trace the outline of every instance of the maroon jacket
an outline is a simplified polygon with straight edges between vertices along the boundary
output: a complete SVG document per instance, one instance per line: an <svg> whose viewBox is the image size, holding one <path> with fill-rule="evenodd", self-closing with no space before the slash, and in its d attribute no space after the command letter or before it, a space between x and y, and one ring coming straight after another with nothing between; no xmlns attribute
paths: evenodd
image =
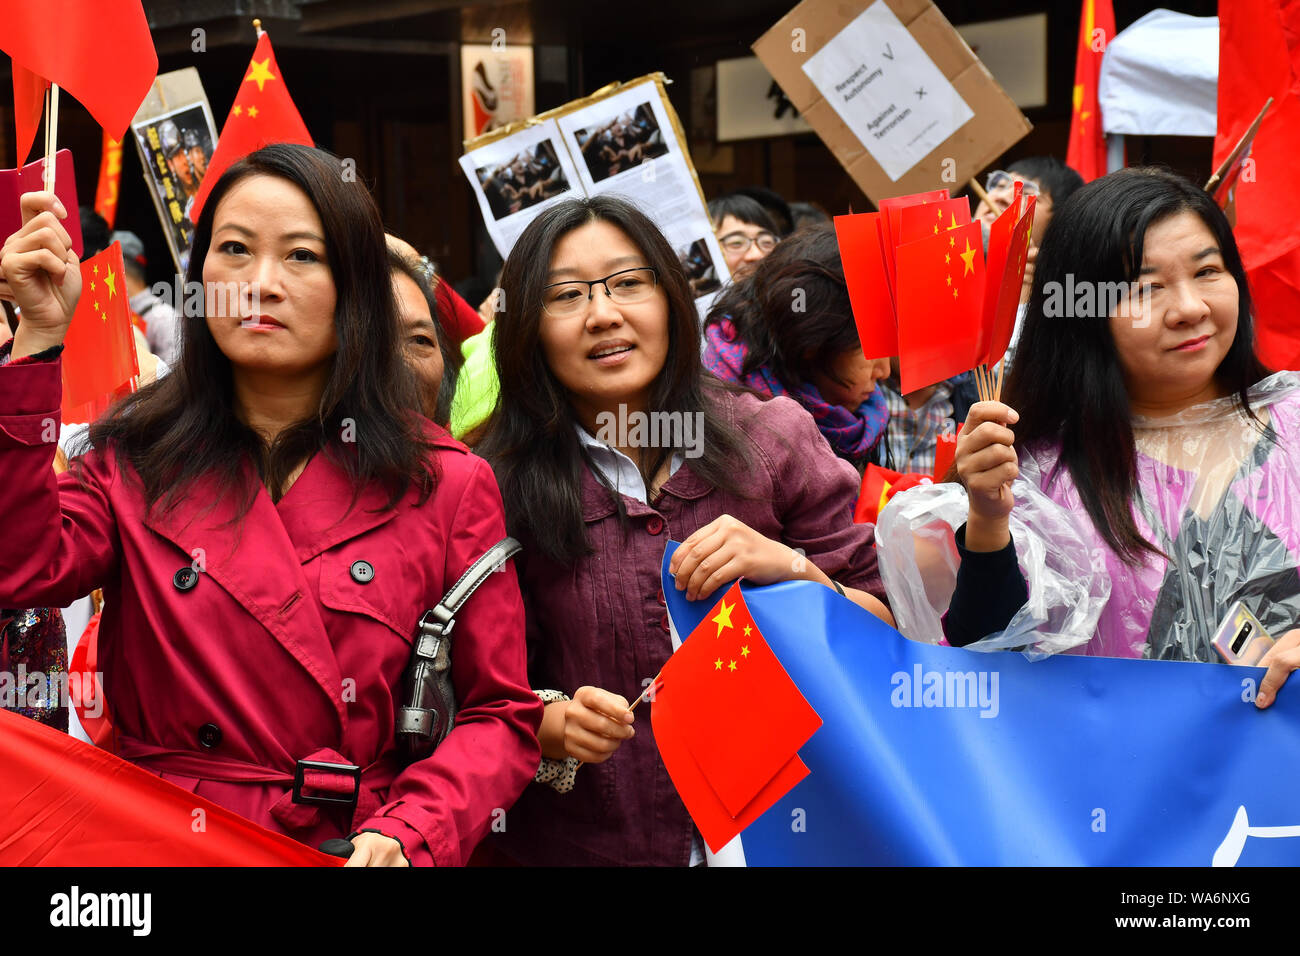
<svg viewBox="0 0 1300 956"><path fill-rule="evenodd" d="M439 430L436 454L441 476L433 497L419 505L415 489L390 510L384 489L368 486L352 509L349 479L325 454L317 454L278 504L262 488L242 522L231 522L235 503L204 479L173 513L147 516L138 479L120 470L114 457L92 450L82 458L85 486L70 474L54 477L50 425L59 421L60 361L0 366L0 470L10 502L0 555L0 607L61 606L102 584L106 598L99 643L106 695L124 758L263 825L314 845L354 829L373 829L399 839L413 863L460 864L536 772L541 707L526 682L522 605L514 571L491 575L459 615L453 636L453 679L460 708L455 728L432 756L406 767L398 756L393 726L417 620L505 530L499 491L486 464ZM291 802L291 777L300 758L366 767L356 815Z"/></svg>
<svg viewBox="0 0 1300 956"><path fill-rule="evenodd" d="M626 534L620 525L611 494L586 470L582 480L583 517L594 554L566 567L526 549L519 561L528 617L529 673L534 688L559 689L572 696L579 686L594 685L633 700L671 655L669 628L659 576L666 541L679 540L727 513L763 534L805 551L811 562L844 585L867 590L884 599L874 546L874 526L852 522L859 481L854 467L834 455L809 413L787 397L764 401L747 394L727 396L723 411L748 438L751 473L742 480L747 499L717 490L693 472L689 458L665 484L652 506L622 497L630 520ZM546 785L532 783L509 814L505 832L491 836L492 845L521 863L543 865L686 865L690 859L692 824L659 757L647 708L637 710L636 734L605 762L579 767L573 791L561 795Z"/></svg>

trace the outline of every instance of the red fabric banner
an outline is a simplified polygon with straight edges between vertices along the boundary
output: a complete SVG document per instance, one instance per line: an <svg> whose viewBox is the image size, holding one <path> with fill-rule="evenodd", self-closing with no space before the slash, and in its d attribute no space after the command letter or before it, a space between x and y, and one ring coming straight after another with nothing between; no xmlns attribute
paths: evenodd
<svg viewBox="0 0 1300 956"><path fill-rule="evenodd" d="M0 866L342 866L344 861L270 831L104 751L24 717L0 709L0 841Z"/></svg>

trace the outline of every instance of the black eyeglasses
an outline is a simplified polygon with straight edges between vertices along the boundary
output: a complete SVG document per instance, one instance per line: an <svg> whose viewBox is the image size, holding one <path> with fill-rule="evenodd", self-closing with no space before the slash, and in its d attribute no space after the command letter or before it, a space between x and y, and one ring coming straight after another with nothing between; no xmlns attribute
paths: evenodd
<svg viewBox="0 0 1300 956"><path fill-rule="evenodd" d="M590 303L596 285L604 285L606 296L620 304L633 304L647 300L654 294L657 286L657 271L651 267L639 267L619 271L601 279L593 280L567 280L546 286L543 290L543 310L553 317L570 317L585 311Z"/></svg>

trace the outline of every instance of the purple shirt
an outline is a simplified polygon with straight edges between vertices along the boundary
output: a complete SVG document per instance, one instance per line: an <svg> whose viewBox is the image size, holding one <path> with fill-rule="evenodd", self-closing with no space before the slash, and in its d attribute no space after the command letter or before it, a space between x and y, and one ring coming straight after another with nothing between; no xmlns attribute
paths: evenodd
<svg viewBox="0 0 1300 956"><path fill-rule="evenodd" d="M593 554L564 566L527 549L518 561L526 606L530 680L534 688L557 688L572 696L580 686L591 685L634 699L665 663L672 652L667 614L660 584L660 566L668 539L679 540L726 513L765 535L805 552L809 561L845 586L867 590L884 600L874 546L874 526L852 522L859 481L853 466L835 456L808 413L787 397L765 401L750 394L725 396L722 411L750 442L744 456L753 468L741 481L748 499L717 490L694 472L689 458L648 505L623 495L629 528L621 528L613 499L588 470L582 476L582 512ZM561 795L545 785L531 784L507 816L505 832L495 836L496 846L521 863L532 865L687 865L691 852L692 824L658 755L647 707L637 708L636 734L603 763L581 766L573 791Z"/></svg>

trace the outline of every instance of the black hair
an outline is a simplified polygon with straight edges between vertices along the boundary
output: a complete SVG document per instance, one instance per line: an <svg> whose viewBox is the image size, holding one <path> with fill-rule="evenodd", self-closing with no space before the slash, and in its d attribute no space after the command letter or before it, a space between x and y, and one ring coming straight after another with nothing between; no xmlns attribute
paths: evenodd
<svg viewBox="0 0 1300 956"><path fill-rule="evenodd" d="M242 493L238 518L252 506L258 487L246 478L244 463L251 459L274 501L280 497L293 470L318 450L330 455L353 480L353 505L365 486L377 480L389 490L392 508L415 482L425 497L433 490L435 471L422 421L413 411L420 408L414 376L407 369L399 343L397 313L380 214L367 189L346 177L338 157L313 147L277 143L253 153L231 166L214 185L197 223L187 272L188 283L202 283L217 211L231 189L249 177L268 176L286 180L301 189L320 215L336 301L333 320L338 342L318 408L309 418L288 427L269 445L235 413L232 363L219 349L202 315L187 316L181 358L169 374L118 403L90 429L89 444L112 452L138 475L150 508L170 509L186 496L193 480L213 472L228 493ZM354 427L345 431L343 421L350 419Z"/></svg>
<svg viewBox="0 0 1300 956"><path fill-rule="evenodd" d="M801 229L760 260L749 277L728 287L711 309L705 325L731 321L747 350L741 377L766 366L788 390L795 390L819 371L836 381L831 371L835 357L860 348L834 227L827 223Z"/></svg>
<svg viewBox="0 0 1300 956"><path fill-rule="evenodd" d="M1137 486L1137 460L1130 405L1108 314L1064 318L1044 314L1047 297L1070 284L1077 288L1136 282L1143 259L1143 244L1150 226L1187 211L1198 216L1215 237L1227 271L1238 284L1237 335L1215 374L1221 386L1235 395L1240 408L1253 419L1247 390L1269 372L1255 356L1251 297L1242 261L1227 218L1206 192L1186 179L1162 168L1133 168L1112 173L1079 189L1058 208L1037 259L1034 281L1016 357L1006 384L1005 401L1021 415L1015 429L1017 444L1060 443L1059 464L1068 469L1091 521L1111 549L1132 565L1145 553L1162 553L1141 535L1131 513Z"/></svg>
<svg viewBox="0 0 1300 956"><path fill-rule="evenodd" d="M1050 197L1054 210L1059 208L1076 191L1085 185L1080 174L1057 158L1052 156L1032 156L1017 160L1009 165L1007 171L1020 174L1037 182L1043 191ZM1042 237L1035 237L1035 241L1039 241Z"/></svg>
<svg viewBox="0 0 1300 956"><path fill-rule="evenodd" d="M781 237L789 235L794 229L794 218L789 205L779 194L769 188L761 186L747 186L734 190L735 195L751 198L766 210L776 227L777 235Z"/></svg>
<svg viewBox="0 0 1300 956"><path fill-rule="evenodd" d="M652 221L631 203L611 196L564 200L542 212L521 234L504 266L500 282L506 304L493 323L492 342L500 388L499 403L476 450L493 465L503 496L509 533L525 534L540 553L567 564L591 552L581 511L581 474L588 468L609 488L578 439L576 417L569 394L548 366L540 342L543 294L556 245L569 233L597 220L618 227L642 252L667 300L668 349L662 369L652 384L647 411L700 415L704 437L702 455L690 461L691 470L715 487L740 495L746 466L742 455L743 439L717 404L722 393L733 390L706 372L700 359L698 318L688 282L679 258ZM640 448L639 469L649 489L651 481L678 448ZM621 523L629 527L620 496L610 488Z"/></svg>
<svg viewBox="0 0 1300 956"><path fill-rule="evenodd" d="M761 229L770 232L778 238L784 234L769 212L756 200L748 196L733 193L715 198L708 203L708 212L715 229L719 228L723 220L730 215L743 223L756 226Z"/></svg>
<svg viewBox="0 0 1300 956"><path fill-rule="evenodd" d="M91 207L81 206L79 210L80 225L82 234L83 248L82 261L86 260L108 248L111 243L111 230L105 219Z"/></svg>

